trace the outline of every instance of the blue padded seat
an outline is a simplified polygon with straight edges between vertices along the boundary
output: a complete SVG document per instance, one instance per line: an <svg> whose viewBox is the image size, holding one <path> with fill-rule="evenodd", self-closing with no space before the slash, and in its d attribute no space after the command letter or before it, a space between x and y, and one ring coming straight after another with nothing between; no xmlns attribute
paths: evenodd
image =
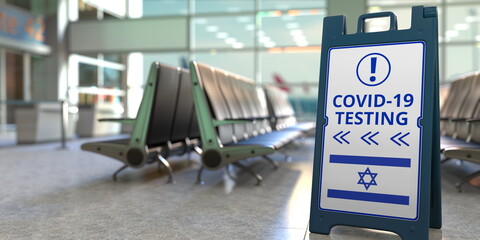
<svg viewBox="0 0 480 240"><path fill-rule="evenodd" d="M472 148L479 147L480 149L480 144L479 144L472 142L465 142L465 140L459 139L454 139L450 137L446 136L441 136L441 141L440 139L441 144L440 148L443 152L444 149L453 147L458 148Z"/></svg>
<svg viewBox="0 0 480 240"><path fill-rule="evenodd" d="M240 141L235 144L242 145L255 145L272 146L276 149L280 149L297 138L301 136L302 133L299 131L274 131L262 135L247 139Z"/></svg>

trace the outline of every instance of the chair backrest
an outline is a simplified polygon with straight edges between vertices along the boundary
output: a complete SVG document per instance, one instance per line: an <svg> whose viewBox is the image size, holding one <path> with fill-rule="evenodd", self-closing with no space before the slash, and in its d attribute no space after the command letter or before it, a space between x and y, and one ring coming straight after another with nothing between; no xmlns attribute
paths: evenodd
<svg viewBox="0 0 480 240"><path fill-rule="evenodd" d="M462 82L465 78L459 78L461 79L457 79L450 84L447 97L444 101L444 105L443 103L441 110L440 108L440 118L444 118L446 119L451 117L453 109L459 104L460 96L461 92L461 88L463 84ZM443 119L440 123L440 131L442 135L446 135L447 129L449 125L448 121L444 120Z"/></svg>
<svg viewBox="0 0 480 240"><path fill-rule="evenodd" d="M275 117L275 122L274 120L273 127L278 130L291 126L296 125L296 119L295 114L293 108L288 100L288 95L278 87L271 85L267 86L263 86L267 97L268 107L270 114Z"/></svg>
<svg viewBox="0 0 480 240"><path fill-rule="evenodd" d="M230 113L232 119L237 119L245 117L241 108L240 103L236 98L235 93L238 89L233 88L231 82L236 80L233 74L223 70L219 69L215 69L215 77L216 75L215 81L218 89L221 93L223 100L226 104ZM245 134L245 125L242 123L233 124L234 132L234 141L238 141L242 140L246 137Z"/></svg>
<svg viewBox="0 0 480 240"><path fill-rule="evenodd" d="M466 104L469 104L468 100L472 92L473 86L475 82L476 78L476 74L469 74L464 76L459 80L460 84L456 93L455 92L456 97L455 99L456 103L451 105L449 110L449 116L447 117L454 118L462 118L462 112L464 109ZM456 131L456 124L452 122L446 122L443 127L444 134L447 136L456 136L457 132Z"/></svg>
<svg viewBox="0 0 480 240"><path fill-rule="evenodd" d="M222 95L216 83L216 68L197 62L196 64L196 68L198 80L204 91L210 106L212 117L213 119L220 120L231 119L232 117L229 108ZM227 144L233 142L234 131L233 126L229 124L230 125L221 125L217 127L217 131L219 139L222 144Z"/></svg>
<svg viewBox="0 0 480 240"><path fill-rule="evenodd" d="M254 105L257 112L257 117L261 118L265 118L269 117L269 115L266 97L264 90L260 87L252 85L250 86L252 87L250 92L252 96L251 100L252 100ZM270 123L268 119L263 119L265 120L260 120L256 121L257 131L262 134L265 133L270 132L272 129Z"/></svg>
<svg viewBox="0 0 480 240"><path fill-rule="evenodd" d="M172 143L175 142L183 141L187 138L190 138L190 129L192 118L192 111L194 111L193 99L192 90L192 84L190 78L190 74L189 70L183 69L180 70L179 87L177 99L177 103L175 111L174 121L171 134L170 140Z"/></svg>
<svg viewBox="0 0 480 240"><path fill-rule="evenodd" d="M253 80L246 77L231 73L224 70L217 69L217 80L233 119L244 118L263 118L268 116L268 112L264 95L255 85ZM236 140L241 140L245 138L264 133L270 130L267 120L256 120L255 123L239 124L234 125ZM222 75L226 77L220 77L219 75Z"/></svg>
<svg viewBox="0 0 480 240"><path fill-rule="evenodd" d="M231 77L228 82L231 86L232 89L235 89L234 94L233 94L235 98L239 105L240 110L243 118L253 118L254 116L251 112L251 107L249 104L249 100L246 96L245 91L245 84L249 84L244 81L238 76L231 76ZM257 135L256 129L255 128L255 124L252 122L246 122L244 125L245 129L245 133L246 137L252 137Z"/></svg>
<svg viewBox="0 0 480 240"><path fill-rule="evenodd" d="M480 123L472 123L470 127L471 127L469 138L470 136L470 139L468 140L478 143L480 143ZM479 119L480 117L480 104L477 104L475 111L472 118Z"/></svg>
<svg viewBox="0 0 480 240"><path fill-rule="evenodd" d="M150 148L158 147L166 144L170 139L175 116L175 112L178 96L182 70L179 68L157 63L158 79L155 88L155 93L149 121L146 141L146 145Z"/></svg>
<svg viewBox="0 0 480 240"><path fill-rule="evenodd" d="M199 139L201 136L198 120L194 106L193 106L190 117L191 121L190 122L188 137L191 139Z"/></svg>
<svg viewBox="0 0 480 240"><path fill-rule="evenodd" d="M441 109L440 110L440 117L449 117L451 110L454 106L458 99L460 92L461 92L460 87L462 83L460 82L464 79L462 77L461 79L457 79L452 82L451 83L448 90L448 94Z"/></svg>
<svg viewBox="0 0 480 240"><path fill-rule="evenodd" d="M267 103L262 89L256 86L253 80L221 69L196 62L194 64L198 80L200 84L203 88L214 119L219 120L231 119L264 118L253 123L249 122L223 125L218 126L217 130L221 143L225 144L237 141L260 134L271 131L270 125L267 119L268 115Z"/></svg>
<svg viewBox="0 0 480 240"><path fill-rule="evenodd" d="M478 106L480 98L480 81L479 72L474 72L471 76L472 81L471 88L467 97L465 100L464 104L461 105L459 111L458 118L470 119L475 115L475 111ZM456 138L459 139L466 140L470 134L471 129L469 124L465 121L459 121L455 123L455 130Z"/></svg>

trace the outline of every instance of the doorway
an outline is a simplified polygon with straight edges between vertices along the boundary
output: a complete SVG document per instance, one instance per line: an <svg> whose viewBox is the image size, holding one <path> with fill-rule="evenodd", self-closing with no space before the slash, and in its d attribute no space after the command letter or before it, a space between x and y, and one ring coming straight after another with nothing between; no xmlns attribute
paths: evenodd
<svg viewBox="0 0 480 240"><path fill-rule="evenodd" d="M20 101L24 100L24 74L23 55L18 53L6 51L6 57L5 55L6 65L6 97L7 103L16 101ZM14 118L15 104L7 104L6 119L7 125L14 124L15 120Z"/></svg>
<svg viewBox="0 0 480 240"><path fill-rule="evenodd" d="M0 146L9 145L14 145L16 136L15 117L15 107L31 99L31 55L28 53L24 53L0 48Z"/></svg>

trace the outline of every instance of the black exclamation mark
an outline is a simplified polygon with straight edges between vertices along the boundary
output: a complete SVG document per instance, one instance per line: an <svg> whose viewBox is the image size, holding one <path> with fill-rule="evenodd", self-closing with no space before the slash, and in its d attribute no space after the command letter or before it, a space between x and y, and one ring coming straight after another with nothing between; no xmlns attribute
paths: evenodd
<svg viewBox="0 0 480 240"><path fill-rule="evenodd" d="M375 74L376 70L377 61L377 57L372 57L371 60L371 73L374 74ZM376 78L375 76L371 76L370 79L371 82L373 82L377 79Z"/></svg>

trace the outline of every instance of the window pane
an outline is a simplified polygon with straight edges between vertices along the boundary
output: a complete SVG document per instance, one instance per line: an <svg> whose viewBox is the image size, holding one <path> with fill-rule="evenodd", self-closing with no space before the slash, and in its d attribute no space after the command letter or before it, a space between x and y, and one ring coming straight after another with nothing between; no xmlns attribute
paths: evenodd
<svg viewBox="0 0 480 240"><path fill-rule="evenodd" d="M198 18L192 19L192 26L193 30L192 37L192 49L219 48L233 48L237 49L253 47L253 41L254 19L253 15L243 15L239 16L214 17Z"/></svg>
<svg viewBox="0 0 480 240"><path fill-rule="evenodd" d="M97 66L81 63L79 63L79 86L84 87L98 86L97 85L98 81L98 70Z"/></svg>
<svg viewBox="0 0 480 240"><path fill-rule="evenodd" d="M267 48L283 46L297 46L301 47L308 46L319 46L321 43L322 35L323 19L325 16L325 10L312 9L292 12L270 11L259 12L260 24L260 30L258 36L259 46L262 47Z"/></svg>
<svg viewBox="0 0 480 240"><path fill-rule="evenodd" d="M407 29L411 28L411 15L412 11L411 7L401 7L377 6L373 6L368 9L368 13L390 11L394 13L397 17L398 29ZM389 18L380 18L374 19L367 20L366 25L367 31L378 31L382 29L389 29L390 23ZM438 22L438 26L439 34L441 37L442 33L440 31L442 28L442 23L441 19L443 18L443 12L441 7L437 7L438 17L439 21Z"/></svg>
<svg viewBox="0 0 480 240"><path fill-rule="evenodd" d="M478 0L446 0L447 3L478 3Z"/></svg>
<svg viewBox="0 0 480 240"><path fill-rule="evenodd" d="M123 62L122 55L120 54L104 54L103 57L104 60L107 61L119 63L122 63Z"/></svg>
<svg viewBox="0 0 480 240"><path fill-rule="evenodd" d="M442 1L443 0L404 0L400 1L396 0L368 0L368 5L371 6L375 5L376 6L396 6L401 5L406 6L410 5L411 6L426 5L424 6L440 5ZM459 0L455 0L453 1L457 1Z"/></svg>
<svg viewBox="0 0 480 240"><path fill-rule="evenodd" d="M194 10L196 14L205 13L230 13L250 11L254 11L254 0L194 0Z"/></svg>
<svg viewBox="0 0 480 240"><path fill-rule="evenodd" d="M84 4L90 5L97 9L99 9L106 13L110 14L116 17L121 18L126 17L127 9L127 1L125 0L83 0Z"/></svg>
<svg viewBox="0 0 480 240"><path fill-rule="evenodd" d="M104 76L104 86L102 87L117 89L121 89L121 76L122 72L118 70L108 68L104 68L103 70Z"/></svg>
<svg viewBox="0 0 480 240"><path fill-rule="evenodd" d="M446 76L448 80L450 80L457 75L465 73L476 70L474 67L472 62L473 56L472 57L473 52L477 50L473 45L464 45L456 46L446 45L446 65L447 69Z"/></svg>
<svg viewBox="0 0 480 240"><path fill-rule="evenodd" d="M157 61L158 62L176 67L179 66L181 67L188 68L188 56L186 52L176 52L174 53L143 53L143 59L144 65L143 63L144 80L142 81L146 81L152 63Z"/></svg>
<svg viewBox="0 0 480 240"><path fill-rule="evenodd" d="M212 51L211 53L195 53L194 58L200 62L232 72L250 78L254 78L254 55L252 51L244 52L216 52Z"/></svg>
<svg viewBox="0 0 480 240"><path fill-rule="evenodd" d="M143 0L143 17L161 16L172 15L186 15L188 12L188 0Z"/></svg>
<svg viewBox="0 0 480 240"><path fill-rule="evenodd" d="M79 9L78 7L79 13L79 19L77 20L97 20L97 8L91 5L84 3L84 1L80 0L79 3Z"/></svg>
<svg viewBox="0 0 480 240"><path fill-rule="evenodd" d="M412 11L410 7L400 7L402 8L394 7L379 7L370 7L368 10L369 13L378 12L383 12L390 11L394 13L397 17L397 21L398 29L411 29L411 11ZM369 19L365 21L365 24L367 32L371 32L384 31L388 30L390 26L390 18L375 18L373 19Z"/></svg>
<svg viewBox="0 0 480 240"><path fill-rule="evenodd" d="M262 84L272 84L283 85L290 90L288 94L298 96L307 96L316 97L317 93L315 89L318 85L320 64L320 52L315 51L313 52L303 52L299 53L293 52L275 53L263 52L260 54L261 78Z"/></svg>
<svg viewBox="0 0 480 240"><path fill-rule="evenodd" d="M447 23L445 31L445 41L448 42L469 41L473 41L476 39L480 40L480 28L479 24L480 20L480 7L476 7L479 5L463 5L459 6L448 6L446 14L447 19Z"/></svg>
<svg viewBox="0 0 480 240"><path fill-rule="evenodd" d="M324 0L313 0L315 1L309 0L260 0L260 9L263 10L285 10L298 9L319 8L325 8L326 6L326 1Z"/></svg>
<svg viewBox="0 0 480 240"><path fill-rule="evenodd" d="M299 117L299 120L310 120L315 119L317 102L320 61L320 52L314 51L312 52L304 52L300 53L292 52L276 53L262 52L260 55L260 64L262 80L262 84L272 84L280 87L288 93L290 102L294 108L296 113Z"/></svg>

